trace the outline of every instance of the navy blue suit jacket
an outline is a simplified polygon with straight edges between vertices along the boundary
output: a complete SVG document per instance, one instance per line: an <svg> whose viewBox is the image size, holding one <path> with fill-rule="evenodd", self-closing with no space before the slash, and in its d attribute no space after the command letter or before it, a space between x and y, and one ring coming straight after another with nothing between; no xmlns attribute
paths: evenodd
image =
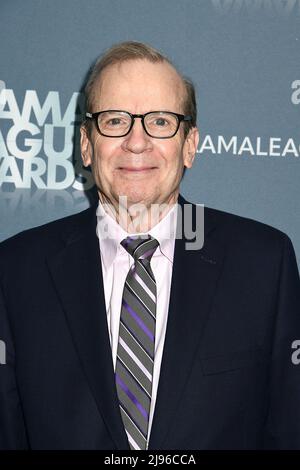
<svg viewBox="0 0 300 470"><path fill-rule="evenodd" d="M205 208L205 241L202 250L186 251L184 238L176 240L167 330L149 449L227 449L300 448L300 367L292 361L292 343L300 337L300 281L294 252L290 239L283 233L264 224L216 210ZM95 206L83 212L22 233L0 244L0 338L6 343L6 364L0 366L0 449L129 449L118 405L106 315L99 246L96 230ZM180 196L180 205L187 202Z"/></svg>

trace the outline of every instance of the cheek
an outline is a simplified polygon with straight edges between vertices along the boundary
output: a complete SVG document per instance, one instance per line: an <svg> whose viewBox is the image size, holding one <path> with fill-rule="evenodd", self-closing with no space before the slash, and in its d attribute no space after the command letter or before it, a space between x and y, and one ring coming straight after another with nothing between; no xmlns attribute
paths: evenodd
<svg viewBox="0 0 300 470"><path fill-rule="evenodd" d="M181 167L183 163L182 149L182 145L178 142L174 141L176 142L170 142L161 149L161 153L163 156L164 160L165 160L168 171L176 171L178 167Z"/></svg>
<svg viewBox="0 0 300 470"><path fill-rule="evenodd" d="M111 170L112 171L115 164L120 146L117 142L109 141L102 141L100 137L95 143L94 148L94 166L102 171L106 172Z"/></svg>

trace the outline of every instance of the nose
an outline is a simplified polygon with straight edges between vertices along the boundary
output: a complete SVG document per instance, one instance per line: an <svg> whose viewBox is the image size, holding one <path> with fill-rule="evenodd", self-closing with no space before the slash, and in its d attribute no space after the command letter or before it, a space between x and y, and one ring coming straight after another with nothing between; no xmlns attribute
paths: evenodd
<svg viewBox="0 0 300 470"><path fill-rule="evenodd" d="M143 127L141 118L135 118L133 126L129 134L125 137L123 142L123 146L125 150L130 151L137 154L142 153L152 148L152 144L150 136L148 136Z"/></svg>

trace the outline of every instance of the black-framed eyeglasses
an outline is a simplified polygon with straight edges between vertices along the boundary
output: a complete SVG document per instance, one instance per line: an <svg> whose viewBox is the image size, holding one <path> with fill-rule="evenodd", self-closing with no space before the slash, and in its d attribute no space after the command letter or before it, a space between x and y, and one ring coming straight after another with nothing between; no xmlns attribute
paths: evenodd
<svg viewBox="0 0 300 470"><path fill-rule="evenodd" d="M126 111L120 110L106 110L94 113L86 113L86 118L94 120L97 129L100 134L106 137L123 137L130 133L136 118L140 118L145 131L150 137L164 139L175 136L182 121L191 121L193 117L189 116L167 111L151 111L144 114L132 114Z"/></svg>

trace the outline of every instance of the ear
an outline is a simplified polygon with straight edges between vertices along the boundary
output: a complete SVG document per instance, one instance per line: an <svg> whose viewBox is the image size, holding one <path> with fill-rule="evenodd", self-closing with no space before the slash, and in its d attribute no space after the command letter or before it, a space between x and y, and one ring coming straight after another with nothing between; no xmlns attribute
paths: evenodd
<svg viewBox="0 0 300 470"><path fill-rule="evenodd" d="M185 167L190 168L191 168L193 163L198 146L199 140L199 132L197 128L193 127L189 132L185 140L183 148L183 162Z"/></svg>
<svg viewBox="0 0 300 470"><path fill-rule="evenodd" d="M83 124L80 129L81 137L80 141L81 149L81 153L83 164L86 168L87 167L92 164L92 149L91 144L86 127Z"/></svg>

